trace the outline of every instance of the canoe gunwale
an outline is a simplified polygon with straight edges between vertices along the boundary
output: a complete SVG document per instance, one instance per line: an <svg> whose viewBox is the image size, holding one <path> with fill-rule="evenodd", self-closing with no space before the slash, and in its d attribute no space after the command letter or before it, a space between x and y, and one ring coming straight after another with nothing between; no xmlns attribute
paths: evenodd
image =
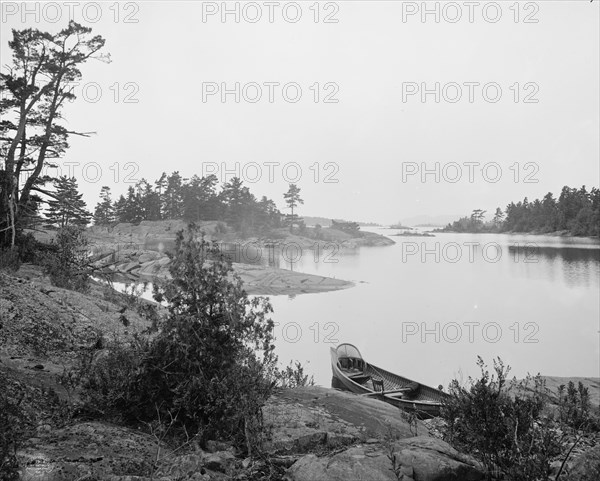
<svg viewBox="0 0 600 481"><path fill-rule="evenodd" d="M363 376L372 380L374 375L383 380L383 393L353 380L340 366L337 348L330 348L331 356L331 363L333 375L346 390L359 394L381 399L399 408L417 412L422 417L438 416L444 400L448 395L439 390L393 373L364 361ZM417 384L416 390L421 399L416 398L412 399L406 391L409 390L408 385ZM366 379L365 384L370 381Z"/></svg>

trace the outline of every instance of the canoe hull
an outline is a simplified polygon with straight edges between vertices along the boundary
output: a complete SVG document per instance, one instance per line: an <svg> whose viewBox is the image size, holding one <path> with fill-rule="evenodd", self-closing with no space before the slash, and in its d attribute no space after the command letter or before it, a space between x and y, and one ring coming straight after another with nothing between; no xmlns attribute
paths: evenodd
<svg viewBox="0 0 600 481"><path fill-rule="evenodd" d="M444 400L448 395L437 389L423 385L375 366L364 361L357 349L350 345L341 345L336 348L331 348L332 387L349 391L357 394L368 395L386 402L404 410L415 412L421 418L438 417ZM340 354L337 350L342 346L350 346L356 350L352 354L357 357L348 358L344 353ZM379 385L383 387L384 393L378 392L374 385L373 380ZM352 369L347 365L358 364L361 369ZM384 391L396 391L388 393Z"/></svg>

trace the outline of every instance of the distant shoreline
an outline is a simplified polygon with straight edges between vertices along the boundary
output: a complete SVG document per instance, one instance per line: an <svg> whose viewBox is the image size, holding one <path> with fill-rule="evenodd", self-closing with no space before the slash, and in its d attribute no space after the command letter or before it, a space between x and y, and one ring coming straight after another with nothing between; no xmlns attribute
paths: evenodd
<svg viewBox="0 0 600 481"><path fill-rule="evenodd" d="M218 242L226 255L231 254L234 270L242 279L246 292L253 295L293 295L334 291L353 287L355 282L346 280L299 272L273 265L235 260L235 256L244 253L249 257L266 260L278 258L283 253L297 261L304 255L312 260L316 258L324 262L330 262L338 252L347 249L352 250L362 247L378 247L391 245L395 243L392 239L369 231L349 233L330 228L314 229L307 228L307 237L281 229L266 233L263 237L253 237L243 238L235 231L223 232L219 230L217 220L198 223L208 240ZM142 282L169 276L169 259L167 253L174 245L176 232L187 227L183 220L168 221L143 221L138 224L120 223L110 226L91 226L87 231L90 243L94 248L91 260L97 268L108 274L120 276L133 282Z"/></svg>
<svg viewBox="0 0 600 481"><path fill-rule="evenodd" d="M568 231L557 231L545 233L537 232L519 232L515 231L503 232L490 232L482 231L478 232L470 231L464 231L448 230L436 229L430 232L437 234L449 233L468 234L489 234L512 235L529 235L542 236L559 237L577 239L589 239L600 240L600 236L581 236L573 235Z"/></svg>
<svg viewBox="0 0 600 481"><path fill-rule="evenodd" d="M390 234L390 236L397 237L435 237L435 235L429 232L421 232L416 231L412 232L407 232L392 234Z"/></svg>

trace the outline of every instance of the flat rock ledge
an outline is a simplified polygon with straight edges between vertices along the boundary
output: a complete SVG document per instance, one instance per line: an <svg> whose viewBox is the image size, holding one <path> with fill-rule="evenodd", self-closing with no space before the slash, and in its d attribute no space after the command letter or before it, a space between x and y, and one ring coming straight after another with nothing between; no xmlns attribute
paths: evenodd
<svg viewBox="0 0 600 481"><path fill-rule="evenodd" d="M474 461L456 451L443 441L425 436L419 436L394 442L389 446L383 446L379 443L354 446L332 456L319 457L313 454L306 455L293 464L287 473L292 481L385 481L438 481L476 481L484 479L484 475L477 467ZM391 456L395 456L395 466L398 477L394 471Z"/></svg>
<svg viewBox="0 0 600 481"><path fill-rule="evenodd" d="M485 478L473 459L456 451L445 442L429 435L426 425L419 421L416 426L408 423L397 409L380 401L326 388L312 387L278 391L264 407L265 438L263 448L272 463L280 467L281 478L290 481L398 481L443 481L448 480L477 481ZM152 436L142 432L99 421L87 421L56 429L46 425L40 425L35 436L24 443L18 453L23 468L22 479L34 481L172 481L251 480L260 463L244 457L232 447L224 443L212 442L203 450L193 444L184 450L173 450Z"/></svg>

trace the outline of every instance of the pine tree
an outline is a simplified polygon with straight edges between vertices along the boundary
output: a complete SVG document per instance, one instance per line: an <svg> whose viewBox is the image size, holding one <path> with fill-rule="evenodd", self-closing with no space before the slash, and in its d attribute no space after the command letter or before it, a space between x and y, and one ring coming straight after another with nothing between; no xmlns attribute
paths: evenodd
<svg viewBox="0 0 600 481"><path fill-rule="evenodd" d="M42 190L45 169L50 161L61 158L69 145L69 136L76 133L71 125L65 123L63 107L75 99L73 82L81 80L81 66L91 58L108 61L108 56L100 53L106 41L98 35L91 36L92 30L71 20L65 28L56 33L43 32L33 27L21 30L12 29L12 39L7 43L13 54L3 55L3 64L12 56L11 66L7 64L1 75L1 90L0 113L2 128L0 139L0 149L3 164L0 173L0 246L15 248L19 234L25 226L23 218L28 216L31 209L31 197ZM21 183L24 174L28 177ZM87 133L78 133L87 137Z"/></svg>
<svg viewBox="0 0 600 481"><path fill-rule="evenodd" d="M220 196L225 206L225 220L236 230L245 234L254 228L255 212L253 208L256 203L255 197L249 190L238 177L234 177L230 182L224 184Z"/></svg>
<svg viewBox="0 0 600 481"><path fill-rule="evenodd" d="M137 223L143 220L143 213L139 191L137 192L131 184L128 188L127 195L124 206L123 211L122 222Z"/></svg>
<svg viewBox="0 0 600 481"><path fill-rule="evenodd" d="M153 221L160 220L161 216L160 207L160 197L158 193L152 189L152 186L144 179L141 180L137 185L138 193L140 197L140 201L143 219Z"/></svg>
<svg viewBox="0 0 600 481"><path fill-rule="evenodd" d="M284 194L284 198L286 203L291 210L290 221L290 232L292 231L294 223L300 220L294 212L294 208L300 204L304 204L304 200L300 198L300 189L294 184L290 184L289 187L288 192Z"/></svg>
<svg viewBox="0 0 600 481"><path fill-rule="evenodd" d="M249 426L255 426L262 407L270 395L273 385L271 376L276 364L273 340L273 321L267 317L273 311L268 298L258 297L249 298L244 289L240 277L233 271L231 263L221 253L218 246L205 241L197 227L191 224L186 232L177 232L174 252L169 268L171 279L162 284L155 284L155 301L167 301L169 313L160 333L151 342L147 354L142 357L140 381L135 384L139 400L135 407L135 418L155 419L157 411L161 418L171 412L179 413L172 424L181 426L192 436L197 434L200 442L225 436L248 446L253 440Z"/></svg>
<svg viewBox="0 0 600 481"><path fill-rule="evenodd" d="M164 209L165 201L164 197L167 184L167 176L166 172L162 172L161 176L155 183L155 191L158 195L160 207L159 206L160 214L159 219L163 219L167 217L164 216Z"/></svg>
<svg viewBox="0 0 600 481"><path fill-rule="evenodd" d="M499 207L497 207L493 220L494 225L497 227L501 225L504 217L504 214L501 208Z"/></svg>
<svg viewBox="0 0 600 481"><path fill-rule="evenodd" d="M113 204L111 198L110 187L104 185L101 189L100 196L101 200L96 206L94 214L94 223L97 225L107 225L115 221L115 212Z"/></svg>
<svg viewBox="0 0 600 481"><path fill-rule="evenodd" d="M166 189L164 193L164 199L163 210L164 218L169 219L180 219L183 215L183 180L178 171L176 171L166 178Z"/></svg>
<svg viewBox="0 0 600 481"><path fill-rule="evenodd" d="M113 207L115 214L115 220L119 222L127 222L126 217L126 200L124 196L120 195L118 200L114 202Z"/></svg>
<svg viewBox="0 0 600 481"><path fill-rule="evenodd" d="M54 185L55 191L53 199L48 202L48 208L46 212L46 222L49 227L61 229L70 226L79 226L84 227L89 223L92 216L86 209L86 204L82 199L82 194L79 193L76 178L69 178L62 176L54 180Z"/></svg>

